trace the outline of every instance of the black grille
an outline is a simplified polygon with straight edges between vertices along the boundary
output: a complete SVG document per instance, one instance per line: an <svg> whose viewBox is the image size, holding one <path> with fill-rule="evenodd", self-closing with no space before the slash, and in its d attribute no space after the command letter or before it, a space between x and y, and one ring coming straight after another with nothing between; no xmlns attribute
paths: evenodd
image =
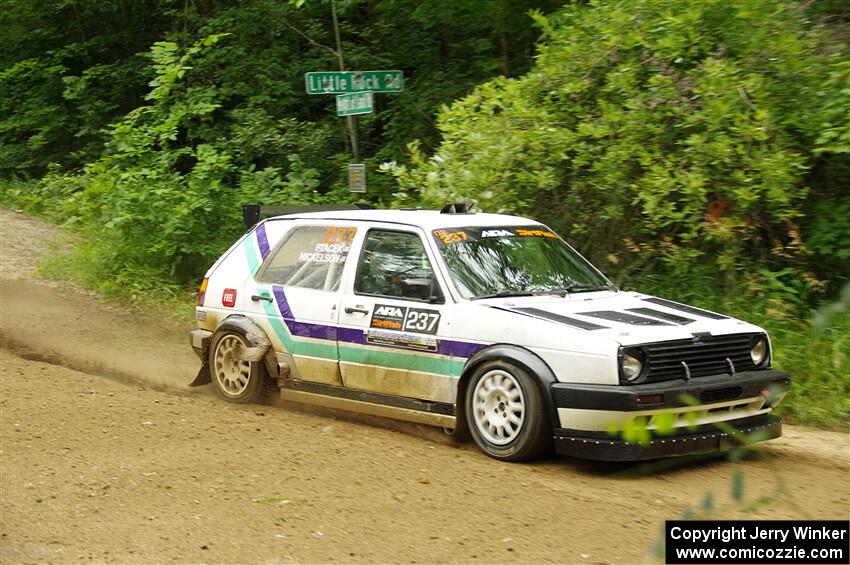
<svg viewBox="0 0 850 565"><path fill-rule="evenodd" d="M752 334L736 334L723 336L703 336L696 338L649 344L642 347L648 359L648 373L644 382L653 382L681 378L706 376L731 372L729 360L734 367L735 372L755 370L750 354Z"/></svg>
<svg viewBox="0 0 850 565"><path fill-rule="evenodd" d="M730 387L727 388L707 390L700 393L699 397L700 403L706 403L719 402L736 399L741 395L742 389L741 387Z"/></svg>

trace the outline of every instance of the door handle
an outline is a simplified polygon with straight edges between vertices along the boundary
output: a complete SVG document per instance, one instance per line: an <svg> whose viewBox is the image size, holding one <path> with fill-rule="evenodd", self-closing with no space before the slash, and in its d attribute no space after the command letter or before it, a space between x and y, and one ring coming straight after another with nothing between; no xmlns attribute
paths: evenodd
<svg viewBox="0 0 850 565"><path fill-rule="evenodd" d="M360 313L366 315L370 314L368 309L358 308L347 307L344 309L345 313L346 313L352 314L350 313Z"/></svg>
<svg viewBox="0 0 850 565"><path fill-rule="evenodd" d="M270 302L274 301L273 300L270 296L266 295L256 295L256 294L251 296L251 300L255 302L262 300Z"/></svg>

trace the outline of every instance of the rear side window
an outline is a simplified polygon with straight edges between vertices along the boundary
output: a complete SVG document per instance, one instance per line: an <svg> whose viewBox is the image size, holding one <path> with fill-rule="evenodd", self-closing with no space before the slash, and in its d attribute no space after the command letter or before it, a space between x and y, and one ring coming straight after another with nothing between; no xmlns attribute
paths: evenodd
<svg viewBox="0 0 850 565"><path fill-rule="evenodd" d="M356 229L351 227L313 226L300 226L293 229L283 243L274 250L257 275L257 281L267 283L329 291L334 291L338 289L342 273Z"/></svg>

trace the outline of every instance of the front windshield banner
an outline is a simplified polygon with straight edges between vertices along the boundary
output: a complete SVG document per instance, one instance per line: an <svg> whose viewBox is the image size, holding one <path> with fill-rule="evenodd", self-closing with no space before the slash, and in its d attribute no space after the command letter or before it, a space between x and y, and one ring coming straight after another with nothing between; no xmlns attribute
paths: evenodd
<svg viewBox="0 0 850 565"><path fill-rule="evenodd" d="M489 238L520 237L541 237L557 239L558 235L543 226L526 226L482 227L474 227L452 228L432 230L433 236L440 245L447 245Z"/></svg>

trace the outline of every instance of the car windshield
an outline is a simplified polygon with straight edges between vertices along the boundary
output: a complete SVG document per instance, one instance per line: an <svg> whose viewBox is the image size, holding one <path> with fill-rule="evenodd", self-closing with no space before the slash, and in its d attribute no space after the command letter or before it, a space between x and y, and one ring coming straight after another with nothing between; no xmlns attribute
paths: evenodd
<svg viewBox="0 0 850 565"><path fill-rule="evenodd" d="M432 234L448 267L451 276L458 290L465 298L474 299L509 296L524 296L542 294L562 294L614 288L594 267L544 225L521 226L450 228L434 230Z"/></svg>

